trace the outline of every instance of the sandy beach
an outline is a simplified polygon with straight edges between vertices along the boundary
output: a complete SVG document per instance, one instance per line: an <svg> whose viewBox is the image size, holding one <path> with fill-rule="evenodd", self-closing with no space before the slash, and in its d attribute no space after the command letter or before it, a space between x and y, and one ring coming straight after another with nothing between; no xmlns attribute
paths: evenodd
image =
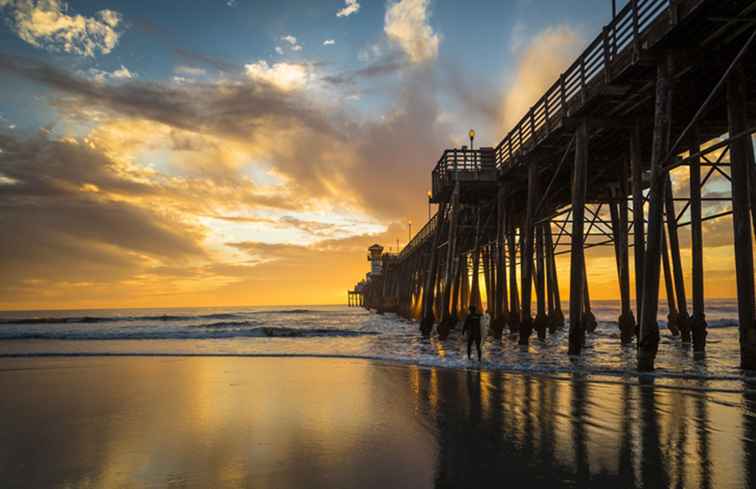
<svg viewBox="0 0 756 489"><path fill-rule="evenodd" d="M73 357L64 358L0 358L0 470L5 488L90 487L290 488L313 487L367 488L406 487L463 487L495 480L549 487L755 487L756 395L752 389L710 389L705 382L665 379L663 383L627 378L585 378L576 374L539 376L393 365L389 363L336 359L211 357Z"/></svg>

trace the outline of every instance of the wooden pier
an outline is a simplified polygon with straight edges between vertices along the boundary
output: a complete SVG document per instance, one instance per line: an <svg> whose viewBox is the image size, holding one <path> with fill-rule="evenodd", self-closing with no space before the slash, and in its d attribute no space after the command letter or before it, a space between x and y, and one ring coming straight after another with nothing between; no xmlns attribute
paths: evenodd
<svg viewBox="0 0 756 489"><path fill-rule="evenodd" d="M419 321L421 334L446 338L471 303L481 307L483 287L495 336L507 329L526 346L534 333L541 339L565 325L558 280L569 280L569 354L579 355L596 322L590 306L590 270L586 266L586 250L610 246L615 256L621 311L617 321L623 344L636 343L639 370L653 370L659 341L658 314L661 272L669 308L669 329L698 354L706 350L705 289L703 251L705 222L725 218L732 220L742 367L756 370L756 324L754 314L753 234L756 230L756 172L753 138L756 128L756 0L631 0L495 148L446 149L432 171L432 202L438 204L438 211L398 255L387 256L378 279L364 283L365 307L391 311ZM691 290L686 290L679 231L690 226ZM569 254L569 276L557 276L556 257ZM720 185L712 191L706 186L718 178Z"/></svg>

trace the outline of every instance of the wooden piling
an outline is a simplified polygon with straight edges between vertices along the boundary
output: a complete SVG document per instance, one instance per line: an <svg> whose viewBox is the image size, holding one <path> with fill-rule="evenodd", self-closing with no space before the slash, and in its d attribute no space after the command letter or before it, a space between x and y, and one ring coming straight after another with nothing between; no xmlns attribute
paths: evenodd
<svg viewBox="0 0 756 489"><path fill-rule="evenodd" d="M703 253L702 213L701 194L701 173L700 156L693 156L689 162L690 213L691 229L692 286L693 313L691 319L691 327L694 352L704 352L707 334L704 305ZM700 150L697 133L695 142L690 148L691 155L697 155Z"/></svg>
<svg viewBox="0 0 756 489"><path fill-rule="evenodd" d="M666 236L666 232L662 228L662 261L666 294L667 305L668 307L667 324L668 328L673 336L679 336L680 330L678 320L678 310L676 304L676 296L674 290L674 281L672 277L668 242Z"/></svg>
<svg viewBox="0 0 756 489"><path fill-rule="evenodd" d="M500 337L509 320L508 293L506 270L506 246L505 242L506 228L506 205L504 189L499 189L497 197L497 231L495 247L496 251L496 291L494 300L496 305L496 315L492 320L492 330L494 337Z"/></svg>
<svg viewBox="0 0 756 489"><path fill-rule="evenodd" d="M480 277L480 256L481 252L480 245L481 219L480 210L478 210L478 214L476 220L475 238L472 257L472 276L471 283L470 302L468 306L474 305L478 313L482 313L482 304L479 281Z"/></svg>
<svg viewBox="0 0 756 489"><path fill-rule="evenodd" d="M687 304L680 251L676 213L673 196L673 191L670 177L667 173L665 196L665 202L667 227L672 263L672 267L677 307L677 323L680 330L681 341L688 345L691 341L690 322L687 310Z"/></svg>
<svg viewBox="0 0 756 489"><path fill-rule="evenodd" d="M627 203L625 185L621 182L618 190L613 193L614 202L611 203L610 207L614 245L621 305L620 315L618 319L622 344L631 343L634 335L635 321L630 304L629 264L628 257L627 228ZM622 180L626 181L626 177L622 176ZM623 176L627 173L623 170Z"/></svg>
<svg viewBox="0 0 756 489"><path fill-rule="evenodd" d="M653 371L659 342L659 330L657 320L659 286L663 220L663 210L666 175L663 167L665 154L668 150L668 142L671 119L671 92L670 57L666 56L657 63L656 95L651 160L651 179L649 193L648 239L644 259L643 288L642 292L643 296L641 310L639 330L640 338L638 350L638 368L642 371Z"/></svg>
<svg viewBox="0 0 756 489"><path fill-rule="evenodd" d="M453 263L456 251L458 215L460 211L460 184L458 180L455 184L450 206L449 211L449 221L447 237L446 258L444 274L444 280L441 305L442 315L438 328L439 338L446 339L451 328L452 317L451 316L451 296L453 277Z"/></svg>
<svg viewBox="0 0 756 489"><path fill-rule="evenodd" d="M751 188L750 173L754 163L753 149L750 136L744 135L730 142L733 222L733 233L735 254L741 360L741 367L745 369L756 370L756 324L754 320L754 278L752 238L749 194L756 190ZM739 65L734 70L727 84L727 100L729 131L730 135L742 134L747 128L747 86L743 66Z"/></svg>
<svg viewBox="0 0 756 489"><path fill-rule="evenodd" d="M569 316L570 320L569 335L569 354L574 355L580 354L584 344L585 332L582 318L583 314L584 262L584 210L587 188L588 140L588 130L586 121L582 121L577 128L575 136L575 157L572 184L572 221L570 271L570 305Z"/></svg>
<svg viewBox="0 0 756 489"><path fill-rule="evenodd" d="M634 254L635 287L636 299L636 316L640 321L642 306L643 276L645 245L644 201L643 190L641 148L640 126L636 123L630 133L630 157L632 190L633 212ZM636 337L639 333L637 323L636 325Z"/></svg>
<svg viewBox="0 0 756 489"><path fill-rule="evenodd" d="M521 231L522 252L521 259L521 279L522 283L521 292L522 296L521 303L521 320L519 340L519 345L527 345L533 328L532 309L532 283L534 236L534 223L536 218L535 214L538 196L538 169L534 161L528 165L528 185L526 214Z"/></svg>
<svg viewBox="0 0 756 489"><path fill-rule="evenodd" d="M436 280L438 261L438 249L440 238L442 234L444 226L443 227L446 211L446 203L440 203L438 214L438 221L432 242L428 271L423 292L423 312L420 327L421 333L425 336L430 335L435 321L435 317L433 312L434 300L434 294L436 286Z"/></svg>
<svg viewBox="0 0 756 489"><path fill-rule="evenodd" d="M597 327L597 322L595 316L592 311L590 296L586 261L585 259L585 255L583 255L583 268L584 278L583 295L584 293L583 315L582 320L585 332L594 333Z"/></svg>
<svg viewBox="0 0 756 489"><path fill-rule="evenodd" d="M545 242L543 224L538 224L535 229L536 237L536 285L537 313L533 324L539 339L543 340L546 336L546 330L548 325L548 321L546 313L545 267L545 257L544 248Z"/></svg>
<svg viewBox="0 0 756 489"><path fill-rule="evenodd" d="M551 223L546 224L545 234L547 258L547 268L548 288L550 300L550 305L552 308L549 312L549 329L551 333L564 326L564 316L562 311L560 293L556 266L554 245L553 241Z"/></svg>
<svg viewBox="0 0 756 489"><path fill-rule="evenodd" d="M517 283L516 266L517 249L516 246L516 235L514 221L510 213L507 222L507 239L509 263L508 272L509 270L510 300L510 310L509 327L511 335L519 332L521 321L521 313L519 305L519 295Z"/></svg>

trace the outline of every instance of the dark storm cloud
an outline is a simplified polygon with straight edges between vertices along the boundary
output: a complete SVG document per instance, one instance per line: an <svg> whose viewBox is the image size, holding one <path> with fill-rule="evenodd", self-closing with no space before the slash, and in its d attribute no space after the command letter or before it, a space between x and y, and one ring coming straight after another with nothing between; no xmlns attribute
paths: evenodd
<svg viewBox="0 0 756 489"><path fill-rule="evenodd" d="M24 142L3 136L0 140L0 175L6 179L0 186L0 224L5 231L0 237L0 254L3 258L2 276L5 287L38 277L62 281L111 281L130 276L144 268L144 256L159 260L181 261L204 256L204 252L198 244L201 234L197 229L151 209L112 197L117 195L147 198L158 193L150 186L124 178L106 157L84 145L49 141L41 136Z"/></svg>

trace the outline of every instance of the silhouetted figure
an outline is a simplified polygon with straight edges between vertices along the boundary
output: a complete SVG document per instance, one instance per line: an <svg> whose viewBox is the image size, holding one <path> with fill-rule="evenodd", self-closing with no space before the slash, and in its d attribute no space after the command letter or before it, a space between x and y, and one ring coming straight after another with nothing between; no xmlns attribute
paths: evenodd
<svg viewBox="0 0 756 489"><path fill-rule="evenodd" d="M471 359L471 351L472 343L475 342L477 348L478 360L481 361L481 315L476 310L475 305L470 305L469 312L465 321L462 332L467 334L467 349L468 359Z"/></svg>

